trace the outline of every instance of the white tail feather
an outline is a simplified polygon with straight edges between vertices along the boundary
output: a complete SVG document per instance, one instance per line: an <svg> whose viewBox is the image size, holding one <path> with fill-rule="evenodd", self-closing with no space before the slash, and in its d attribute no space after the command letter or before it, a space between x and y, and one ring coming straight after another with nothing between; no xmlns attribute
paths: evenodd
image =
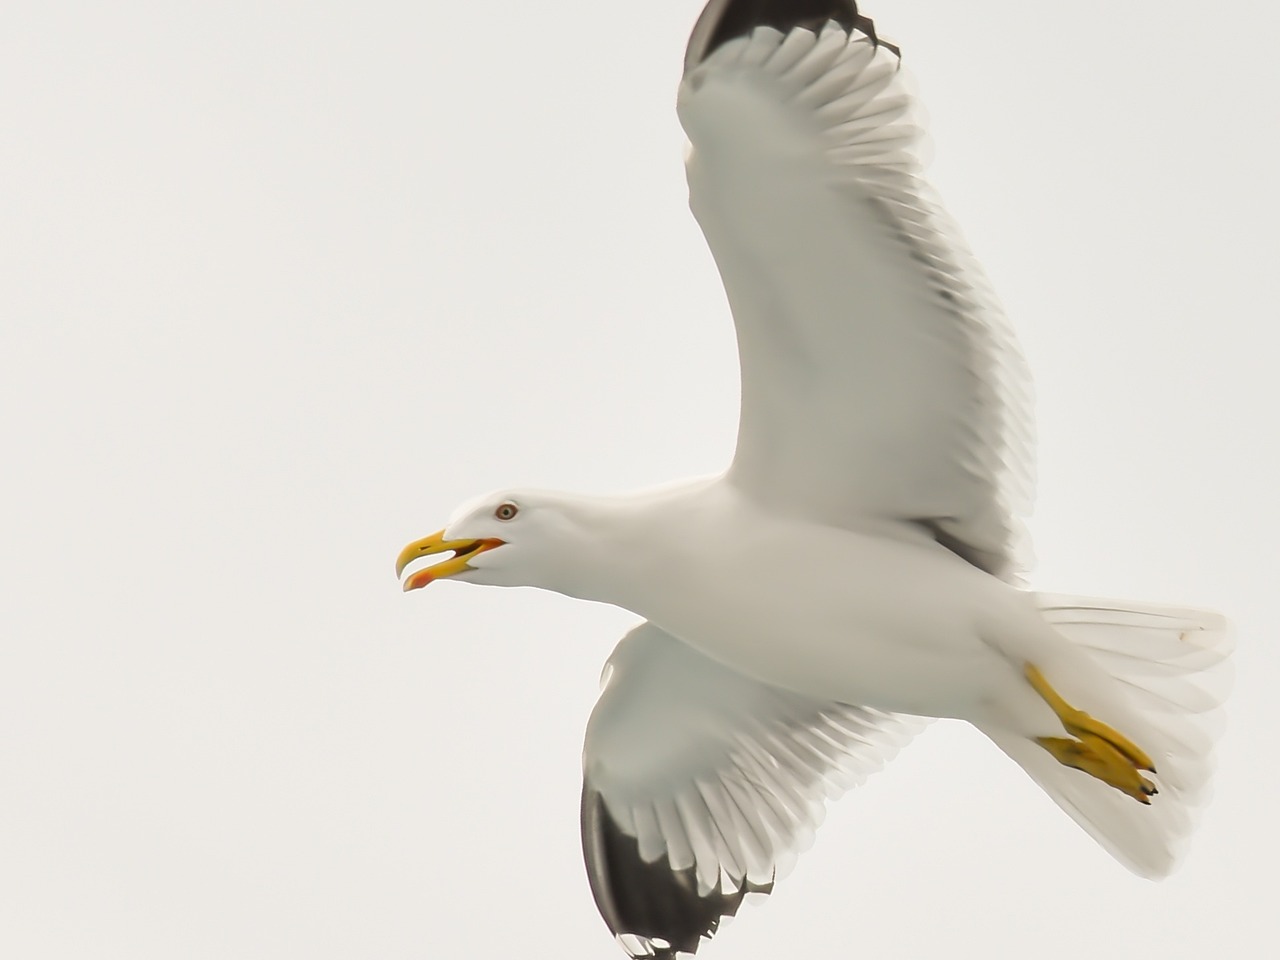
<svg viewBox="0 0 1280 960"><path fill-rule="evenodd" d="M981 724L981 728L1004 752L1016 761L1070 816L1125 866L1142 877L1159 878L1171 873L1182 856L1200 808L1207 802L1212 748L1223 727L1222 705L1231 686L1232 672L1229 657L1233 644L1227 620L1215 613L1150 604L1040 594L1037 602L1046 621L1116 680L1141 728L1125 730L1151 755L1159 772L1153 776L1160 792L1147 807L1087 774L1062 765L1032 739L1005 726Z"/></svg>

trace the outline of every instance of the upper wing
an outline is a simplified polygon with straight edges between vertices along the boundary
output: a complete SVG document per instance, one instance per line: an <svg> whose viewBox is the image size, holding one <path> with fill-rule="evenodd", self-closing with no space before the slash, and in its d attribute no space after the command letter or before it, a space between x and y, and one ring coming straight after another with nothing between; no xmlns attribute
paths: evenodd
<svg viewBox="0 0 1280 960"><path fill-rule="evenodd" d="M921 719L814 700L752 680L716 662L647 622L629 633L618 645L605 668L603 691L588 724L584 750L582 838L590 885L603 918L630 956L667 958L695 951L701 938L713 935L722 916L735 914L746 893L769 893L776 873L808 842L823 813L823 800L859 783L876 770L927 722Z"/></svg>
<svg viewBox="0 0 1280 960"><path fill-rule="evenodd" d="M729 478L766 507L847 528L887 519L918 523L967 560L1001 577L1018 573L1023 514L1029 512L1033 481L1029 377L1009 324L954 225L920 177L920 140L896 50L878 42L851 0L711 0L692 36L679 96L680 119L693 144L688 163L690 202L720 269L737 328L742 378L740 436Z"/></svg>

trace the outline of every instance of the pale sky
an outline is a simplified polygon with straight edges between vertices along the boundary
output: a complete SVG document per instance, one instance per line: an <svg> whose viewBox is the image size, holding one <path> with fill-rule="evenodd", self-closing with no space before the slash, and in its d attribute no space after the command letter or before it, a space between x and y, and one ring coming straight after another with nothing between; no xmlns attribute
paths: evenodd
<svg viewBox="0 0 1280 960"><path fill-rule="evenodd" d="M444 584L403 596L391 569L400 546L440 527L459 500L512 483L606 492L723 468L731 452L738 389L731 324L714 266L687 208L674 97L685 40L701 2L420 2L18 3L0 33L0 436L4 436L0 603L0 955L33 960L331 960L463 957L619 958L589 895L576 834L581 738L602 663L633 615L537 592ZM1080 0L1065 7L1014 0L868 0L862 8L903 50L932 121L935 182L1006 303L1037 377L1040 447L1036 587L1219 608L1237 623L1239 676L1213 802L1182 871L1159 885L1133 878L1063 815L1009 760L967 726L937 724L872 781L834 805L814 847L763 907L748 907L699 957L1235 958L1274 952L1277 773L1280 378L1275 367L1277 8L1241 0Z"/></svg>

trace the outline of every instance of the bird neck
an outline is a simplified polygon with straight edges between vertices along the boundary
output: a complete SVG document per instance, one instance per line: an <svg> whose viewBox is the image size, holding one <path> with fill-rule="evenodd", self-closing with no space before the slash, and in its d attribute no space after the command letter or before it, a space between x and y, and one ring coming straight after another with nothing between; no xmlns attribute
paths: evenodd
<svg viewBox="0 0 1280 960"><path fill-rule="evenodd" d="M637 612L637 590L647 593L677 577L682 543L689 533L688 518L697 512L696 504L708 481L698 480L617 495L577 498L566 512L570 527L565 533L567 546L558 569L548 571L554 582L545 585L569 596L617 605Z"/></svg>

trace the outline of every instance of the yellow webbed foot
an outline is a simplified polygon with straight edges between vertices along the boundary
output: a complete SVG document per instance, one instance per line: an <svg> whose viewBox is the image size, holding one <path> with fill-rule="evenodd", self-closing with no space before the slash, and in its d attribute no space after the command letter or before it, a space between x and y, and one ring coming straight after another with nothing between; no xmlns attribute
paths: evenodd
<svg viewBox="0 0 1280 960"><path fill-rule="evenodd" d="M1158 792L1155 784L1140 773L1137 767L1107 741L1093 737L1080 740L1068 738L1040 737L1036 741L1056 758L1062 764L1082 771L1120 790L1129 796L1145 804L1150 804L1150 797Z"/></svg>
<svg viewBox="0 0 1280 960"><path fill-rule="evenodd" d="M1146 753L1130 740L1109 726L1067 703L1048 682L1035 664L1027 663L1024 668L1026 679L1057 715L1067 733L1079 739L1047 737L1037 738L1037 742L1063 764L1086 772L1143 803L1150 803L1150 797L1157 792L1155 785L1140 774L1140 770L1155 772L1154 763Z"/></svg>

